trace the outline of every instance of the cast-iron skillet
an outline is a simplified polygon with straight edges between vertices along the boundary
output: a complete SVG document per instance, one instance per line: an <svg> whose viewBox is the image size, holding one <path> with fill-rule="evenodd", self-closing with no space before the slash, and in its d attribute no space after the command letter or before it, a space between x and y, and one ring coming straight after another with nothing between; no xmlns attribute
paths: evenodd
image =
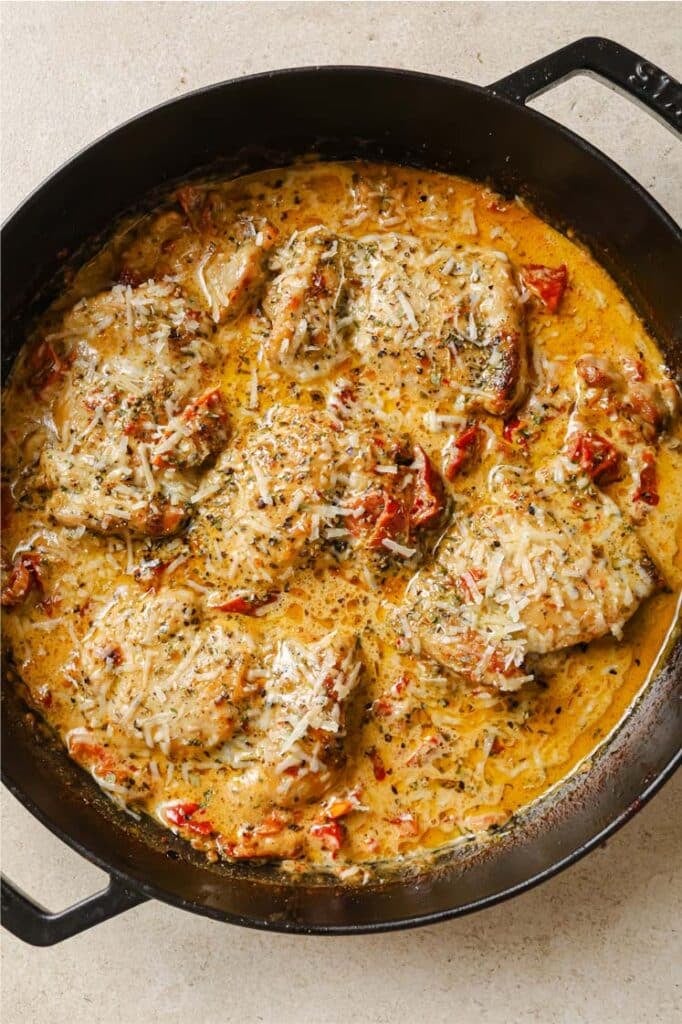
<svg viewBox="0 0 682 1024"><path fill-rule="evenodd" d="M682 280L682 233L640 186L590 145L545 117L524 107L525 101L573 74L586 71L631 95L678 134L682 127L681 85L628 50L608 40L587 37L486 88L418 73L362 67L325 67L278 71L223 83L185 96L140 116L90 146L44 183L9 220L2 235L5 370L16 355L27 319L45 303L65 253L77 251L159 188L208 168L228 174L278 165L313 151L326 158L362 157L445 170L490 182L499 190L524 195L551 223L573 231L616 278L656 336L674 373L682 364L679 299ZM150 897L225 921L280 931L329 934L386 930L440 921L493 903L536 884L582 856L626 821L674 771L681 754L680 689L682 642L671 640L655 679L625 723L588 768L545 799L511 828L482 847L475 843L443 856L426 870L404 868L362 888L351 888L327 879L285 880L269 867L210 865L170 834L120 814L60 748L34 728L12 685L4 685L2 769L8 789L51 831L110 874L108 888L58 914L48 913L3 879L2 900L5 926L26 941L41 945L53 944Z"/></svg>

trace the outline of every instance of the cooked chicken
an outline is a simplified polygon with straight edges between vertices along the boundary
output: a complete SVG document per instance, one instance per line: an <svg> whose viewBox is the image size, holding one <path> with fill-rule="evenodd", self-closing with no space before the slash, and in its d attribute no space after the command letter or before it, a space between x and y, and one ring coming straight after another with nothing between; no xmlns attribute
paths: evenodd
<svg viewBox="0 0 682 1024"><path fill-rule="evenodd" d="M165 587L158 593L125 586L117 589L111 601L98 612L67 672L77 683L77 695L88 729L95 730L110 723L109 736L123 737L129 746L160 751L165 755L199 756L227 741L239 726L242 706L250 691L246 677L253 651L248 637L237 630L234 622L203 621L201 604L195 591L181 587Z"/></svg>
<svg viewBox="0 0 682 1024"><path fill-rule="evenodd" d="M280 642L264 683L264 711L255 724L256 729L262 728L261 754L266 770L272 773L277 795L276 802L282 805L318 798L328 790L345 761L344 742L348 701L359 681L362 665L355 640L350 636L331 635L318 642L304 645L291 639Z"/></svg>
<svg viewBox="0 0 682 1024"><path fill-rule="evenodd" d="M229 432L228 414L219 389L204 390L208 371L215 358L207 319L189 304L177 285L149 283L137 288L118 286L108 293L82 300L66 318L58 340L58 356L47 338L30 357L38 363L35 380L43 401L50 404L52 419L40 457L38 485L49 490L49 513L60 523L106 532L128 529L140 535L164 535L176 530L187 514L187 504L199 481L198 470L226 445Z"/></svg>
<svg viewBox="0 0 682 1024"><path fill-rule="evenodd" d="M234 219L234 213L225 208L218 193L209 189L189 186L178 191L177 200L182 212L175 209L165 210L156 217L150 226L150 235L141 242L133 239L120 254L120 281L125 284L137 285L150 279L160 281L169 276L180 283L193 300L209 310L215 324L235 319L257 302L266 278L267 255L277 237L277 230L264 219L255 220L248 218Z"/></svg>
<svg viewBox="0 0 682 1024"><path fill-rule="evenodd" d="M345 279L343 251L347 243L320 225L293 236L279 252L272 264L281 271L270 285L263 308L272 325L267 344L268 359L273 367L282 369L303 383L328 373L349 355L348 333L354 317L348 311L348 291Z"/></svg>
<svg viewBox="0 0 682 1024"><path fill-rule="evenodd" d="M192 550L205 560L202 582L215 591L211 603L225 611L251 615L276 597L296 569L339 541L349 546L349 556L366 560L367 553L379 553L383 565L416 553L421 531L437 527L445 507L442 484L424 450L393 438L367 418L361 428L342 434L336 429L334 419L327 413L275 406L254 430L234 439L192 500L199 506L188 535Z"/></svg>
<svg viewBox="0 0 682 1024"><path fill-rule="evenodd" d="M409 594L408 631L427 654L472 683L487 683L512 690L529 678L522 665L527 654L545 653L592 640L611 632L617 635L641 602L660 585L658 573L629 523L620 516L615 506L592 489L558 485L546 477L531 478L520 467L508 466L495 471L487 504L458 508L458 516L441 543L434 567L414 580Z"/></svg>
<svg viewBox="0 0 682 1024"><path fill-rule="evenodd" d="M481 409L498 416L508 416L523 398L528 386L528 373L525 329L522 306L510 263L505 257L493 251L470 249L463 258L457 257L450 273L451 282L444 286L444 328L441 338L454 355L456 385L464 397L464 404L470 410Z"/></svg>
<svg viewBox="0 0 682 1024"><path fill-rule="evenodd" d="M267 255L277 236L276 232L267 222L254 236L243 241L235 248L224 243L209 243L205 252L198 264L196 274L205 297L211 308L211 314L215 323L222 323L229 319L235 319L258 300L265 283Z"/></svg>
<svg viewBox="0 0 682 1024"><path fill-rule="evenodd" d="M99 609L71 662L64 666L92 742L115 740L132 751L154 751L164 756L201 759L234 738L235 748L226 752L227 760L249 749L264 768L254 781L254 794L264 788L270 802L274 792L282 805L323 793L343 763L346 704L359 679L361 664L353 637L332 635L307 646L293 639L258 646L230 617L206 616L206 609L197 592L184 586L166 587L157 592L122 586L105 606Z"/></svg>
<svg viewBox="0 0 682 1024"><path fill-rule="evenodd" d="M188 267L195 265L201 257L205 247L205 242L200 233L194 230L186 217L176 209L165 209L153 218L149 226L149 234L142 238L124 239L124 245L118 259L119 266L118 279L121 284L136 286L150 280L160 281L169 276L176 277L187 272Z"/></svg>
<svg viewBox="0 0 682 1024"><path fill-rule="evenodd" d="M349 309L359 325L352 341L368 366L385 387L409 380L411 385L437 399L447 399L464 412L482 410L505 417L521 402L528 385L528 374L524 315L511 264L500 252L473 248L429 252L413 237L390 234L364 239L349 248L348 278L353 282Z"/></svg>
<svg viewBox="0 0 682 1024"><path fill-rule="evenodd" d="M412 372L421 389L430 387L434 394L451 396L461 408L506 416L521 400L527 387L527 359L523 310L510 263L499 252L477 249L428 253L416 238L389 233L356 240L333 234L319 225L293 237L277 254L275 264L283 269L267 290L264 307L273 324L267 348L271 363L304 382L326 374L356 351L370 371L387 384L395 384Z"/></svg>
<svg viewBox="0 0 682 1024"><path fill-rule="evenodd" d="M280 640L274 651L260 652L260 666L249 673L257 682L258 692L251 695L251 707L243 719L243 730L226 744L220 756L224 763L247 770L233 775L227 786L248 804L248 818L239 825L233 840L217 839L221 853L234 859L299 857L306 842L296 822L301 811L320 800L336 784L347 758L345 747L348 707L360 678L362 666L354 638L334 634L306 644L290 639ZM213 826L196 803L172 802L161 809L162 820L191 836L212 834ZM336 805L341 814L359 803L357 799Z"/></svg>
<svg viewBox="0 0 682 1024"><path fill-rule="evenodd" d="M670 378L649 379L642 361L626 357L622 359L620 370L610 359L587 354L577 359L575 401L567 426L563 460L567 473L578 472L585 474L600 486L622 480L630 481L629 491L624 495L615 494L616 501L624 497L635 519L641 519L649 506L658 504L659 499L656 469L656 444L678 411L680 395L677 386Z"/></svg>
<svg viewBox="0 0 682 1024"><path fill-rule="evenodd" d="M320 548L320 523L326 512L324 495L334 487L336 435L326 415L275 405L255 430L235 439L206 478L196 497L198 510L188 537L193 550L205 560L204 582L218 591L213 604L227 611L252 612L282 588L294 569Z"/></svg>

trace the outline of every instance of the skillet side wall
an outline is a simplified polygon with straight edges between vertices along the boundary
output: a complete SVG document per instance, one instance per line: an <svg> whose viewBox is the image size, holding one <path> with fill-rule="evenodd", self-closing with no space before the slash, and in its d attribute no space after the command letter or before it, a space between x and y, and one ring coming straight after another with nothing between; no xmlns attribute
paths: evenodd
<svg viewBox="0 0 682 1024"><path fill-rule="evenodd" d="M285 163L312 150L330 159L357 156L431 167L491 182L501 191L522 193L554 226L572 229L614 276L656 336L673 373L682 369L682 338L678 294L682 270L681 233L640 187L594 150L548 120L478 88L440 78L397 71L345 68L282 72L235 81L187 96L128 123L79 155L32 195L7 224L2 236L3 376L15 357L30 315L46 302L64 251L75 252L154 192L203 168L234 173ZM49 741L36 744L19 703L4 686L3 773L10 788L45 824L81 852L148 893L214 916L280 930L369 930L418 923L470 909L473 902L490 902L558 868L563 860L579 855L598 833L630 815L677 754L682 736L679 693L681 644L668 652L667 663L620 733L594 767L538 806L519 833L495 840L485 851L460 854L416 877L399 876L355 892L329 882L283 884L267 869L210 867L172 837L118 814L90 780Z"/></svg>

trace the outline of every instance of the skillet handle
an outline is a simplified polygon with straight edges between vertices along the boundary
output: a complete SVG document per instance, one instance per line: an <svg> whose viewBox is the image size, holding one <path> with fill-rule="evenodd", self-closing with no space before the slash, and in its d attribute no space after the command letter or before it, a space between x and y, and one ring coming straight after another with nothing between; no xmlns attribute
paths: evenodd
<svg viewBox="0 0 682 1024"><path fill-rule="evenodd" d="M609 39L598 37L584 37L536 61L488 86L492 92L521 104L544 92L555 84L584 72L605 82L647 108L659 120L677 134L682 133L682 87L678 81L629 49Z"/></svg>
<svg viewBox="0 0 682 1024"><path fill-rule="evenodd" d="M127 889L111 876L107 887L70 907L56 913L52 913L33 901L3 875L1 881L2 924L13 934L25 942L37 946L51 946L115 916L147 899L143 894Z"/></svg>

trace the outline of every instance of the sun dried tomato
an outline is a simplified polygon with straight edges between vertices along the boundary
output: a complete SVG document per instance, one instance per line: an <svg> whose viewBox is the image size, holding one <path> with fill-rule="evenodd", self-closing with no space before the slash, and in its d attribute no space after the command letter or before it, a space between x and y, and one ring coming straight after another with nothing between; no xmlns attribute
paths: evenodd
<svg viewBox="0 0 682 1024"><path fill-rule="evenodd" d="M524 430L524 425L518 416L514 416L505 421L503 429L503 436L504 440L511 444L516 442L526 451L528 447L528 439Z"/></svg>
<svg viewBox="0 0 682 1024"><path fill-rule="evenodd" d="M40 554L28 552L17 557L12 566L7 584L2 590L1 603L4 607L15 607L24 600L33 588L42 594L44 589L40 569Z"/></svg>
<svg viewBox="0 0 682 1024"><path fill-rule="evenodd" d="M549 267L542 265L531 264L522 267L521 276L526 288L537 296L551 313L557 312L567 286L568 280L567 266L563 264L556 268Z"/></svg>
<svg viewBox="0 0 682 1024"><path fill-rule="evenodd" d="M205 820L199 821L192 820L194 815L200 808L199 804L192 802L186 802L172 805L166 808L164 812L166 820L171 824L180 828L184 828L195 834L205 836L213 833L213 827L211 823Z"/></svg>
<svg viewBox="0 0 682 1024"><path fill-rule="evenodd" d="M335 858L345 839L346 833L345 827L338 821L315 823L310 827L310 835L319 840L324 849L332 853L332 857Z"/></svg>
<svg viewBox="0 0 682 1024"><path fill-rule="evenodd" d="M409 528L409 517L403 503L395 499L386 490L378 489L356 499L346 507L353 509L361 509L360 515L348 517L348 528L354 536L368 535L367 543L370 548L381 548L384 539L394 539L402 534L406 534Z"/></svg>
<svg viewBox="0 0 682 1024"><path fill-rule="evenodd" d="M465 430L454 439L454 445L455 451L452 457L446 464L444 468L444 472L447 479L452 482L464 466L472 456L480 435L480 428L476 425L472 425Z"/></svg>
<svg viewBox="0 0 682 1024"><path fill-rule="evenodd" d="M417 529L432 525L440 516L444 508L444 502L442 484L423 448L416 444L415 449L415 459L418 463L417 477L412 504L409 515L411 525Z"/></svg>
<svg viewBox="0 0 682 1024"><path fill-rule="evenodd" d="M620 464L620 455L613 445L605 438L594 432L577 433L570 441L567 454L572 461L578 464L581 470L597 483L608 483L618 478Z"/></svg>

